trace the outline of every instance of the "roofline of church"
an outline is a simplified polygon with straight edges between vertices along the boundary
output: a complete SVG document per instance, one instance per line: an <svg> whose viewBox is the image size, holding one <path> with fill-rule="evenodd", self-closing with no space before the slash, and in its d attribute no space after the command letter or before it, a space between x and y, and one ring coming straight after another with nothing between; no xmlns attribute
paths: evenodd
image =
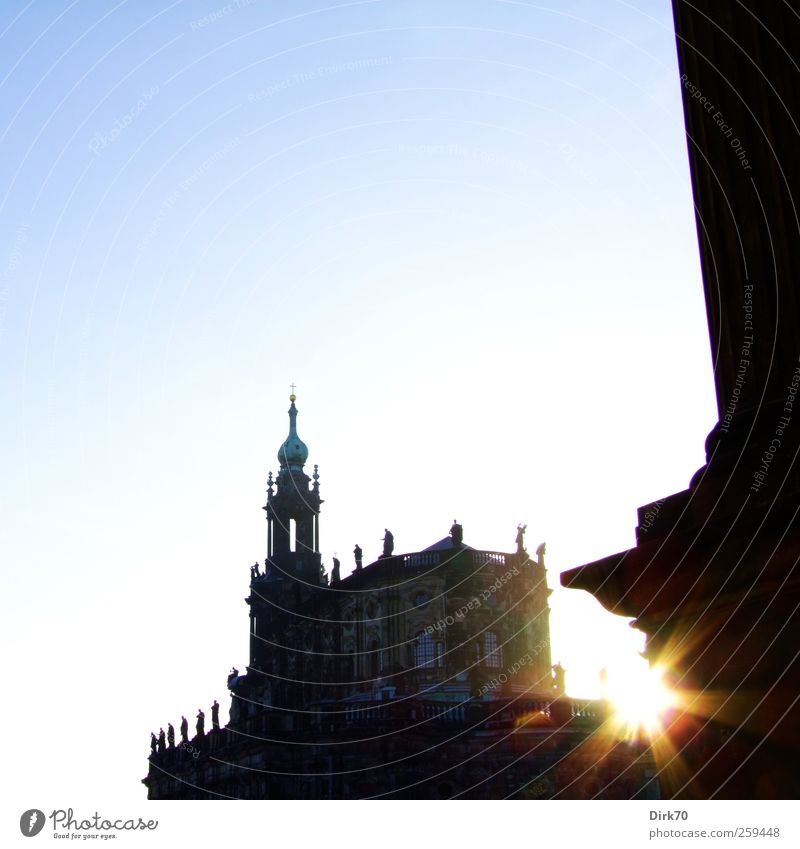
<svg viewBox="0 0 800 849"><path fill-rule="evenodd" d="M418 569L446 567L460 555L467 554L475 565L480 567L489 566L504 567L519 563L521 557L523 562L536 562L526 551L518 552L503 552L477 549L468 546L458 549L425 550L381 557L361 568L357 568L341 580L338 585L354 583L367 573L371 576L378 571L393 571L397 569L404 571L414 571Z"/></svg>

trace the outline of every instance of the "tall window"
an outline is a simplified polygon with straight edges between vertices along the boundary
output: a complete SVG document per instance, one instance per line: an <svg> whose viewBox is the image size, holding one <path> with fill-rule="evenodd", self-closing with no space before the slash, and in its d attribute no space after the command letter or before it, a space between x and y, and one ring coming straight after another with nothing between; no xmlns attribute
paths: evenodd
<svg viewBox="0 0 800 849"><path fill-rule="evenodd" d="M502 649L498 645L498 639L496 633L488 631L484 633L484 663L487 667L498 668L502 665Z"/></svg>
<svg viewBox="0 0 800 849"><path fill-rule="evenodd" d="M297 525L295 519L289 519L289 548L291 552L296 552L296 543Z"/></svg>
<svg viewBox="0 0 800 849"><path fill-rule="evenodd" d="M430 634L421 633L416 638L414 650L414 661L416 667L427 668L434 668L436 658L434 640Z"/></svg>

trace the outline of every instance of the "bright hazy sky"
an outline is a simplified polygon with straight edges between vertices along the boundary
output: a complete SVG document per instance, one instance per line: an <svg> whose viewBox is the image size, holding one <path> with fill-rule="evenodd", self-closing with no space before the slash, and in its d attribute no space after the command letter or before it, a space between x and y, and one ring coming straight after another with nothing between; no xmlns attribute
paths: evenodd
<svg viewBox="0 0 800 849"><path fill-rule="evenodd" d="M67 787L75 800L143 799L149 732L220 699L227 717L226 673L247 663L249 565L266 554L265 487L287 429L289 383L297 382L298 430L321 470L321 549L328 569L335 551L349 572L356 541L370 561L379 554L384 526L393 530L397 552L419 550L446 535L455 516L472 547L512 551L517 522L528 523L528 549L547 541L554 659L566 666L569 693L596 696L598 670L636 665L640 636L584 593L559 589L559 572L633 546L637 507L684 488L703 461L703 442L716 417L670 7L668 0L529 2L218 2L4 2L0 13L0 300L2 524L4 679L16 685L6 704L7 747L21 786L33 780L63 806Z"/></svg>

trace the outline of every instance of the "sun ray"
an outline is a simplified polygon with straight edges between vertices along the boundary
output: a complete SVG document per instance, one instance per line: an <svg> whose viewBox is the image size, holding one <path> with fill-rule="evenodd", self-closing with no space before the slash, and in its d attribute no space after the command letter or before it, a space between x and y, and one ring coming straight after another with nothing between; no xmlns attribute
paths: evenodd
<svg viewBox="0 0 800 849"><path fill-rule="evenodd" d="M609 672L607 687L607 694L611 709L610 716L612 724L625 739L652 739L663 732L665 722L672 710L678 706L678 693L666 685L664 678L664 670L658 667L651 668L638 666L612 668Z"/></svg>

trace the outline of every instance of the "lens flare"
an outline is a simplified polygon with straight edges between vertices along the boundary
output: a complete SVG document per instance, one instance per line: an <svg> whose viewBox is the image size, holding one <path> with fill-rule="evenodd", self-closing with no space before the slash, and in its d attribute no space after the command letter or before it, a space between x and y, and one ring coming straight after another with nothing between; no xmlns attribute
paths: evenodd
<svg viewBox="0 0 800 849"><path fill-rule="evenodd" d="M607 694L611 709L611 714L614 725L629 739L644 737L652 738L663 730L664 716L678 704L677 694L664 683L664 671L658 667L633 668L610 670L607 687Z"/></svg>

